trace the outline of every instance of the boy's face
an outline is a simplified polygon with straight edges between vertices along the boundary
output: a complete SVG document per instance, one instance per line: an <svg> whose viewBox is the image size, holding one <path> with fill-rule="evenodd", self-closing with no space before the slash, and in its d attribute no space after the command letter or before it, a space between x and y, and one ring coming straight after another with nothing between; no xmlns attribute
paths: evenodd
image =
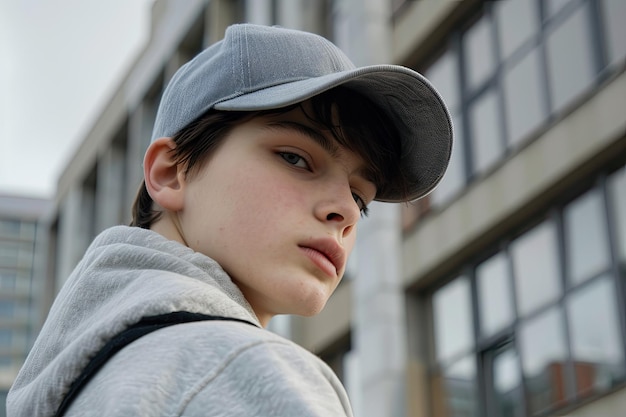
<svg viewBox="0 0 626 417"><path fill-rule="evenodd" d="M191 248L216 260L240 288L264 326L276 314L313 315L321 310L343 276L347 259L355 243L357 222L361 216L361 209L375 198L376 186L368 180L367 168L358 155L338 145L329 132L320 131L299 108L284 114L257 118L237 126L214 152L199 172L187 178L184 183L184 202L182 210L167 215L165 221L175 222L176 235L167 237L183 242Z"/></svg>

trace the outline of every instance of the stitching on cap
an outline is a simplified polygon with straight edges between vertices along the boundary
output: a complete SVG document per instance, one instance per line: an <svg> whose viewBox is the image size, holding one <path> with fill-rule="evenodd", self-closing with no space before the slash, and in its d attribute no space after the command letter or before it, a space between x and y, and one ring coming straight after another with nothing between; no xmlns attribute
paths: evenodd
<svg viewBox="0 0 626 417"><path fill-rule="evenodd" d="M242 70L243 74L242 75L242 79L244 79L245 85L243 86L246 90L250 86L252 82L251 81L250 61L249 44L247 33L247 27L244 27L245 47L246 48L245 53L245 58L242 62L246 63L247 71L247 79L245 79L246 71Z"/></svg>

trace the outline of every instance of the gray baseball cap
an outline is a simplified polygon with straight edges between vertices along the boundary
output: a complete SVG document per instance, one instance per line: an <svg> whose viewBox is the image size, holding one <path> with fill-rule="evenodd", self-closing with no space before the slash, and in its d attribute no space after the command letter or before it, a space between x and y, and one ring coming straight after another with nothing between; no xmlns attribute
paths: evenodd
<svg viewBox="0 0 626 417"><path fill-rule="evenodd" d="M321 36L297 30L248 24L237 24L227 28L224 39L210 46L178 70L164 91L157 114L152 139L173 136L210 109L225 111L254 111L276 109L301 102L340 85L353 89L370 99L394 124L401 137L401 156L398 163L402 172L408 179L408 191L394 186L393 178L387 188L378 190L375 200L390 202L410 201L423 197L435 188L445 173L452 149L453 129L448 110L439 93L422 75L406 67L395 65L375 65L357 68L339 48Z"/></svg>

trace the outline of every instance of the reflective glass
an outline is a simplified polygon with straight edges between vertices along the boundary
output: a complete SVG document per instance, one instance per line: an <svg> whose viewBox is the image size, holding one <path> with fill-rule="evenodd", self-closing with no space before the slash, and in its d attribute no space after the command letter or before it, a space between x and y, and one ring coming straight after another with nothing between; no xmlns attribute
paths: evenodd
<svg viewBox="0 0 626 417"><path fill-rule="evenodd" d="M0 266L5 267L14 267L18 265L20 247L18 243L12 242L4 242L0 247Z"/></svg>
<svg viewBox="0 0 626 417"><path fill-rule="evenodd" d="M453 111L457 108L460 100L459 93L460 93L458 63L458 56L455 50L449 49L432 65L428 69L424 74L435 87L442 96L448 107Z"/></svg>
<svg viewBox="0 0 626 417"><path fill-rule="evenodd" d="M606 37L608 57L609 64L615 64L623 59L626 55L626 25L623 23L626 22L626 1L622 0L603 0L602 3L603 18L605 23L604 26L606 33Z"/></svg>
<svg viewBox="0 0 626 417"><path fill-rule="evenodd" d="M452 119L454 127L454 142L450 161L446 173L437 188L433 191L431 199L434 205L438 205L443 204L448 201L458 193L465 185L465 169L464 152L463 131L461 123L462 119L454 114L452 114Z"/></svg>
<svg viewBox="0 0 626 417"><path fill-rule="evenodd" d="M615 296L616 292L614 283L610 276L606 276L582 288L570 296L567 303L567 308L571 337L571 347L577 381L577 393L581 396L587 395L608 390L624 377L625 371L624 354L621 342L617 305Z"/></svg>
<svg viewBox="0 0 626 417"><path fill-rule="evenodd" d="M445 409L442 414L448 417L478 417L477 406L477 389L476 368L475 361L473 356L468 356L450 366L443 371L443 398L445 398L444 404L442 405Z"/></svg>
<svg viewBox="0 0 626 417"><path fill-rule="evenodd" d="M566 387L567 383L566 365L567 357L567 351L564 333L564 324L561 312L555 306L536 317L522 324L519 331L522 366L526 382L527 402L529 409L533 414L552 407L562 405L567 397Z"/></svg>
<svg viewBox="0 0 626 417"><path fill-rule="evenodd" d="M485 15L464 34L463 39L463 48L466 65L467 82L471 90L479 86L484 82L493 74L496 65L493 49L492 23L488 16Z"/></svg>
<svg viewBox="0 0 626 417"><path fill-rule="evenodd" d="M501 131L499 125L501 119L497 97L494 90L488 90L471 105L469 112L471 127L472 154L474 163L474 171L481 172L487 169L500 159L503 153L503 145L501 139Z"/></svg>
<svg viewBox="0 0 626 417"><path fill-rule="evenodd" d="M12 345L12 334L14 332L8 329L0 329L0 347L8 347Z"/></svg>
<svg viewBox="0 0 626 417"><path fill-rule="evenodd" d="M558 13L565 5L571 1L572 0L544 0L544 2L548 17L552 17Z"/></svg>
<svg viewBox="0 0 626 417"><path fill-rule="evenodd" d="M566 254L569 276L573 284L579 283L596 275L609 267L610 261L610 255L605 214L601 191L594 189L580 197L565 208L564 216L565 228L565 242Z"/></svg>
<svg viewBox="0 0 626 417"><path fill-rule="evenodd" d="M558 259L558 253L556 233L554 225L551 221L546 221L518 238L511 244L511 252L514 269L514 277L518 307L520 315L525 315L529 313L551 301L555 300L561 293L561 287L559 278L561 274Z"/></svg>
<svg viewBox="0 0 626 417"><path fill-rule="evenodd" d="M501 56L504 60L508 57L533 35L538 31L538 14L536 10L536 2L525 0L507 0L496 3L496 13L498 25Z"/></svg>
<svg viewBox="0 0 626 417"><path fill-rule="evenodd" d="M481 264L477 267L476 272L479 299L478 303L480 314L480 321L481 335L485 336L489 336L511 323L514 317L511 279L509 272L506 255L503 253L499 253Z"/></svg>
<svg viewBox="0 0 626 417"><path fill-rule="evenodd" d="M470 288L469 280L465 276L461 276L443 287L436 292L433 298L434 310L434 324L437 358L439 361L449 359L455 355L468 350L473 346L472 329L473 320L471 307Z"/></svg>
<svg viewBox="0 0 626 417"><path fill-rule="evenodd" d="M15 364L12 357L7 355L0 355L0 371L10 371L15 365Z"/></svg>
<svg viewBox="0 0 626 417"><path fill-rule="evenodd" d="M6 402L8 391L6 391L0 388L0 404L6 404ZM0 409L0 414L1 416L4 411L1 407Z"/></svg>
<svg viewBox="0 0 626 417"><path fill-rule="evenodd" d="M507 119L508 141L513 144L517 143L544 121L545 115L543 95L540 80L538 50L534 49L515 66L507 71L504 76L504 86L505 108Z"/></svg>
<svg viewBox="0 0 626 417"><path fill-rule="evenodd" d="M609 195L609 199L611 206L611 211L613 214L611 229L615 231L618 248L618 253L622 261L626 263L626 167L624 167L610 176L608 181Z"/></svg>
<svg viewBox="0 0 626 417"><path fill-rule="evenodd" d="M14 238L20 236L20 232L22 223L20 221L12 220L0 220L0 236Z"/></svg>
<svg viewBox="0 0 626 417"><path fill-rule="evenodd" d="M5 318L11 318L15 316L15 305L14 301L10 300L0 300L0 319Z"/></svg>
<svg viewBox="0 0 626 417"><path fill-rule="evenodd" d="M564 23L549 35L547 42L549 87L554 110L559 110L590 86L594 79L593 63L594 59L591 49L590 31L585 7L579 7L577 11Z"/></svg>
<svg viewBox="0 0 626 417"><path fill-rule="evenodd" d="M521 375L518 356L513 349L507 349L495 357L493 361L493 380L494 402L493 407L499 417L524 417L522 404L523 400L523 392Z"/></svg>
<svg viewBox="0 0 626 417"><path fill-rule="evenodd" d="M15 271L0 271L0 290L7 293L15 290L16 286L17 275Z"/></svg>
<svg viewBox="0 0 626 417"><path fill-rule="evenodd" d="M9 337L4 342L14 350L23 349L26 353L27 345L27 337L26 330L18 329L20 330L7 330L8 335L2 337ZM0 347L2 344L0 342Z"/></svg>

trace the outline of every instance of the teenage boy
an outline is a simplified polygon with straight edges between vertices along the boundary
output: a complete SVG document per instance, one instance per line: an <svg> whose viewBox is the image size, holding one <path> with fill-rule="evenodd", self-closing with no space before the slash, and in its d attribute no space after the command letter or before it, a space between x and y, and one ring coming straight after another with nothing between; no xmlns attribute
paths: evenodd
<svg viewBox="0 0 626 417"><path fill-rule="evenodd" d="M132 226L116 226L99 234L59 293L38 338L7 398L8 416L352 416L345 390L327 365L297 345L263 329L272 317L279 314L313 315L319 312L339 283L356 238L357 223L371 201L404 202L423 197L437 185L446 170L452 143L452 126L445 105L433 87L419 74L400 66L383 65L357 68L329 41L309 33L273 27L234 25L227 29L224 40L206 49L177 72L165 90L157 115L152 141L144 158L144 181L134 204Z"/></svg>

